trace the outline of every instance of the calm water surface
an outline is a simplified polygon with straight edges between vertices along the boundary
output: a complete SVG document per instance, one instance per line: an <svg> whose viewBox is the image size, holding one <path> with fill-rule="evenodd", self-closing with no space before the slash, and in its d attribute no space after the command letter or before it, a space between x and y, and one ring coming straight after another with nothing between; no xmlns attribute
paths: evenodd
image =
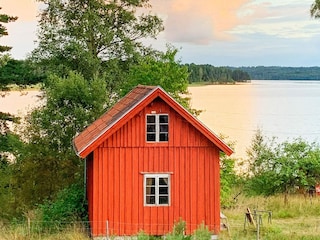
<svg viewBox="0 0 320 240"><path fill-rule="evenodd" d="M245 157L245 153L256 130L260 128L267 137L277 137L279 141L291 140L295 138L300 137L310 142L315 141L320 143L320 81L272 81L256 80L248 84L207 86L199 87L190 87L193 108L205 110L198 118L217 134L222 134L229 137L229 140L236 142L235 155L239 157Z"/></svg>

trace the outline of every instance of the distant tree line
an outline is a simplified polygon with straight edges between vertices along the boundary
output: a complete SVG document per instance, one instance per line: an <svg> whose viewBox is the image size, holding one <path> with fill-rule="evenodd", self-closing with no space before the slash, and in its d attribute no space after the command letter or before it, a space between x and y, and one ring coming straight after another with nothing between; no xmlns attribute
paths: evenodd
<svg viewBox="0 0 320 240"><path fill-rule="evenodd" d="M227 67L216 67L208 64L198 65L193 63L191 64L181 64L181 66L187 69L189 75L188 78L189 83L199 82L218 83L225 83L244 82L250 80L250 75L245 71L241 69L231 69ZM35 64L30 61L26 60L20 60L10 59L0 67L0 82L4 85L12 84L23 85L27 85L39 83L44 81L46 77L43 70L42 72Z"/></svg>
<svg viewBox="0 0 320 240"><path fill-rule="evenodd" d="M264 66L248 67L218 67L208 64L196 64L192 63L190 64L181 64L181 66L186 68L189 74L188 79L189 83L204 82L215 84L224 83L245 82L252 79L261 80L320 80L320 67L282 67L274 66L268 67ZM40 70L40 68L33 63L27 60L20 60L10 59L0 66L0 83L3 85L13 84L22 85L28 85L43 82L46 78L44 72Z"/></svg>
<svg viewBox="0 0 320 240"><path fill-rule="evenodd" d="M249 74L241 69L232 69L225 67L217 67L207 64L202 64L198 65L193 63L190 64L186 64L184 65L188 68L189 76L189 83L199 82L218 83L224 83L245 82L249 80L250 80L250 78Z"/></svg>
<svg viewBox="0 0 320 240"><path fill-rule="evenodd" d="M248 67L230 68L233 70L237 70L235 69L241 70L248 73L249 74L251 79L262 80L320 80L320 67L288 67L272 66L268 67L264 66L257 66L255 67Z"/></svg>

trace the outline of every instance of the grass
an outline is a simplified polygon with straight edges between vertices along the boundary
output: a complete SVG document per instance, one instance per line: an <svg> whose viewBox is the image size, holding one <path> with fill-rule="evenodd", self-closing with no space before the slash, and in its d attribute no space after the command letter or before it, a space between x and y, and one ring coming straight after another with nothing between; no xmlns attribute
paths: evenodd
<svg viewBox="0 0 320 240"><path fill-rule="evenodd" d="M229 225L230 234L226 231L224 231L220 234L219 239L231 239L244 240L257 239L257 230L252 225L246 224L246 228L244 227L245 219L245 213L248 206L253 213L253 209L272 211L272 222L268 224L268 213L262 213L262 224L260 234L261 239L283 240L287 239L294 240L311 240L320 239L320 197L316 197L312 199L299 195L294 195L290 196L288 205L284 204L283 196L279 195L279 196L270 197L266 198L262 197L255 197L249 198L245 197L241 197L233 208L221 210L227 216Z"/></svg>
<svg viewBox="0 0 320 240"><path fill-rule="evenodd" d="M260 234L260 239L267 240L313 240L320 239L320 196L312 199L306 198L301 195L293 195L289 197L289 204L285 205L282 195L267 198L261 197L245 197L240 195L236 204L231 208L221 210L226 215L228 220L229 232L226 230L222 231L218 238L221 240L253 240L257 239L257 229L247 223L244 229L245 211L249 207L253 213L253 209L264 210L268 210L272 211L272 222L268 224L268 217L267 213L262 214L262 224ZM0 224L0 240L24 240L28 239L33 240L38 240L42 239L47 240L59 239L74 240L89 240L89 238L81 226L73 226L65 229L57 233L46 234L35 231L28 233L26 226L20 225L5 226Z"/></svg>

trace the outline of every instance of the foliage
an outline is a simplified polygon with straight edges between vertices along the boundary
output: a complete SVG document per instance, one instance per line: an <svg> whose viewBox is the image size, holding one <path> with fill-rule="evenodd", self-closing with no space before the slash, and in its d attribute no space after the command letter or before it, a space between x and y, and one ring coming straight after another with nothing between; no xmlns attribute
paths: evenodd
<svg viewBox="0 0 320 240"><path fill-rule="evenodd" d="M320 0L315 0L314 3L313 2L310 9L310 13L311 17L316 18L316 19L320 18Z"/></svg>
<svg viewBox="0 0 320 240"><path fill-rule="evenodd" d="M1 67L1 63L0 66L0 82L4 85L12 84L23 85L28 85L35 84L41 82L43 82L45 78L44 74L39 72L35 65L34 65L29 61L24 60L20 60L8 59L5 65Z"/></svg>
<svg viewBox="0 0 320 240"><path fill-rule="evenodd" d="M87 216L87 209L86 205L85 198L84 186L80 184L74 184L60 191L55 199L50 201L46 201L39 206L40 214L40 219L37 219L42 222L44 228L49 228L53 221L61 226L70 225L74 222L79 221L88 221Z"/></svg>
<svg viewBox="0 0 320 240"><path fill-rule="evenodd" d="M181 218L177 221L175 222L173 227L172 232L166 235L166 239L173 240L177 240L190 239L190 237L185 235L186 226L186 222Z"/></svg>
<svg viewBox="0 0 320 240"><path fill-rule="evenodd" d="M314 187L320 180L320 147L313 143L309 144L301 139L296 139L291 142L286 141L282 143L277 143L273 140L267 143L259 130L253 139L251 147L248 152L250 163L251 176L248 176L248 182L247 186L249 190L258 194L271 195L278 193L284 193L285 198L284 199L286 203L288 201L287 197L290 192L294 191L298 188L304 191Z"/></svg>
<svg viewBox="0 0 320 240"><path fill-rule="evenodd" d="M190 109L189 105L188 89L187 91L188 83L188 75L187 68L182 66L176 59L177 49L169 45L168 44L166 53L160 52L155 52L149 56L139 57L137 64L134 65L129 69L128 80L123 84L121 94L123 96L129 91L136 86L140 84L147 85L153 85L160 86L167 92L176 100L186 108L190 110L192 113L196 114L200 113L194 109Z"/></svg>
<svg viewBox="0 0 320 240"><path fill-rule="evenodd" d="M10 16L6 14L0 14L0 37L2 37L8 35L7 29L3 24L3 23L7 23L16 21L17 19L17 17ZM12 47L0 45L0 53L6 52L10 50ZM0 10L2 9L0 6Z"/></svg>
<svg viewBox="0 0 320 240"><path fill-rule="evenodd" d="M249 75L251 79L260 80L319 80L320 71L320 67L290 67L270 66L257 66L253 67L238 67L240 68L229 67L230 69L235 70L241 70L249 74Z"/></svg>
<svg viewBox="0 0 320 240"><path fill-rule="evenodd" d="M0 14L0 38L8 35L8 33L7 29L3 24L16 21L17 19L17 17L10 16L6 14ZM1 45L0 46L0 67L4 66L8 61L10 58L8 54L3 54L9 51L12 47ZM7 90L4 84L0 80L0 89L3 90ZM2 9L0 6L0 10Z"/></svg>
<svg viewBox="0 0 320 240"><path fill-rule="evenodd" d="M193 236L192 237L193 240L210 240L211 238L212 233L209 230L207 226L206 227L204 223L202 223L194 232Z"/></svg>
<svg viewBox="0 0 320 240"><path fill-rule="evenodd" d="M190 73L189 77L189 81L190 83L197 82L220 83L233 83L236 81L240 82L250 80L250 76L244 71L239 69L231 70L230 68L224 67L216 67L208 64L202 65L197 65L193 63L191 64L186 64L184 65L188 68L188 72Z"/></svg>
<svg viewBox="0 0 320 240"><path fill-rule="evenodd" d="M87 1L69 0L65 1L59 0L39 0L45 3L47 7L42 11L39 24L40 28L38 36L39 40L39 46L33 53L33 58L39 62L44 63L44 66L57 74L67 74L71 69L80 73L87 79L102 75L105 70L104 65L105 62L116 60L118 68L122 63L130 61L138 52L143 52L145 49L140 41L143 38L155 38L158 33L163 30L162 20L156 16L151 14L146 14L146 9L150 8L149 0L137 0L105 1L95 0Z"/></svg>
<svg viewBox="0 0 320 240"><path fill-rule="evenodd" d="M221 206L224 207L230 207L233 203L233 199L231 198L232 190L236 186L238 178L235 171L235 159L232 158L223 153L222 152L220 159L220 198ZM228 141L228 143L227 143L230 147L234 147L235 143L233 142ZM222 139L227 140L225 136L221 136Z"/></svg>
<svg viewBox="0 0 320 240"><path fill-rule="evenodd" d="M14 199L14 194L12 190L12 186L14 181L13 170L14 159L20 155L23 144L20 139L18 135L14 134L10 129L9 125L15 123L19 123L19 118L16 117L8 113L4 113L0 112L0 177L0 202L2 203L0 206L0 218L8 218L14 214L15 210L12 206Z"/></svg>
<svg viewBox="0 0 320 240"><path fill-rule="evenodd" d="M149 240L149 235L147 235L144 231L140 231L137 236L137 239L140 240Z"/></svg>
<svg viewBox="0 0 320 240"><path fill-rule="evenodd" d="M45 199L52 200L57 192L76 182L81 181L83 173L83 162L74 153L71 142L76 133L81 131L90 123L103 113L107 101L104 81L99 79L94 79L88 83L81 75L71 72L67 78L60 78L56 76L50 76L46 84L46 105L32 112L27 119L27 125L23 137L27 141L24 154L18 160L16 164L16 179L18 188L17 197L23 207L27 208L32 206L37 203L41 203Z"/></svg>

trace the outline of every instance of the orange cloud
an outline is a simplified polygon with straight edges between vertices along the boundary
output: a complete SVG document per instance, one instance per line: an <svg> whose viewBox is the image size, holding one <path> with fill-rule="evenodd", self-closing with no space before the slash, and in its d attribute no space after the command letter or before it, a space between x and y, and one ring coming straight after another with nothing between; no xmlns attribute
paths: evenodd
<svg viewBox="0 0 320 240"><path fill-rule="evenodd" d="M38 12L36 0L1 0L0 7L2 7L1 12L3 14L7 14L11 16L16 16L18 17L18 21L35 21L37 16Z"/></svg>
<svg viewBox="0 0 320 240"><path fill-rule="evenodd" d="M250 4L251 0L234 0L230 1L222 0L165 0L161 1L153 0L151 2L154 8L154 10L160 14L165 13L166 16L165 21L165 33L167 40L177 42L191 42L201 44L207 44L213 40L224 40L232 38L228 33L229 30L248 21L248 16L242 16L240 12L246 4Z"/></svg>

